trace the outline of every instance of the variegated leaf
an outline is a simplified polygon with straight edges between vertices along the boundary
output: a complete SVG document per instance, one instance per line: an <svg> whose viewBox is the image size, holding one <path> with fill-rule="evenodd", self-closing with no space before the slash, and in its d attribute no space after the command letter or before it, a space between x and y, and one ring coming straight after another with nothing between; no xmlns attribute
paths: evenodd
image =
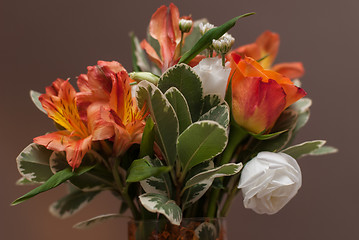
<svg viewBox="0 0 359 240"><path fill-rule="evenodd" d="M202 222L195 230L195 235L197 238L195 239L202 240L216 240L217 238L217 232L216 228L212 223L208 222Z"/></svg>
<svg viewBox="0 0 359 240"><path fill-rule="evenodd" d="M155 177L159 175L169 171L172 167L164 166L155 166L151 163L151 159L148 157L144 157L146 158L134 160L131 165L128 171L129 172L126 181L129 182L138 182L146 179L150 177Z"/></svg>
<svg viewBox="0 0 359 240"><path fill-rule="evenodd" d="M18 170L21 175L29 181L37 183L42 183L49 179L53 174L51 171L49 164L49 160L52 153L52 151L48 150L43 146L33 143L25 148L18 156L16 159Z"/></svg>
<svg viewBox="0 0 359 240"><path fill-rule="evenodd" d="M85 221L80 222L74 225L73 227L79 229L87 229L96 225L104 222L114 218L125 217L123 216L118 214L112 213L114 214L106 214L95 217Z"/></svg>
<svg viewBox="0 0 359 240"><path fill-rule="evenodd" d="M143 81L138 84L137 98L140 109L146 104L149 110L152 119L155 124L155 136L156 142L160 147L163 155L166 160L168 165L171 166L174 164L176 157L176 143L178 135L179 130L178 121L177 117L173 108L167 99L161 91L154 85L146 81Z"/></svg>
<svg viewBox="0 0 359 240"><path fill-rule="evenodd" d="M296 159L298 159L304 156L309 155L313 152L323 147L326 142L327 141L321 140L317 140L313 141L309 141L293 146L287 148L281 151L291 156Z"/></svg>
<svg viewBox="0 0 359 240"><path fill-rule="evenodd" d="M218 105L209 110L208 112L203 115L199 118L199 121L204 120L212 120L219 123L221 125L225 128L227 128L229 123L230 118L228 105L226 104L222 104L224 105Z"/></svg>
<svg viewBox="0 0 359 240"><path fill-rule="evenodd" d="M180 224L182 220L182 211L180 207L174 201L170 199L166 196L160 194L150 193L145 193L147 194L140 195L139 198L142 205L150 212L163 214L172 224L176 225L180 225Z"/></svg>
<svg viewBox="0 0 359 240"><path fill-rule="evenodd" d="M206 113L214 107L222 103L223 101L218 95L212 94L208 94L210 95L205 95L203 100L203 104L201 112L201 116L202 115Z"/></svg>
<svg viewBox="0 0 359 240"><path fill-rule="evenodd" d="M235 174L239 173L243 166L242 163L237 163L239 164L233 163L229 163L220 166L216 168L208 170L198 174L187 181L184 188L185 189L189 188L203 181L220 177L229 176L235 175Z"/></svg>
<svg viewBox="0 0 359 240"><path fill-rule="evenodd" d="M202 83L198 75L194 72L192 68L185 64L177 64L166 71L161 77L158 84L159 90L160 88L162 92L166 92L169 88L174 87L178 89L182 93L186 100L191 114L192 121L197 121L199 117L202 108L203 100L202 96L203 92L202 87Z"/></svg>
<svg viewBox="0 0 359 240"><path fill-rule="evenodd" d="M202 162L206 161L212 158L221 153L224 149L227 143L228 139L226 129L224 128L216 122L207 120L203 121L199 121L194 123L190 126L180 135L178 139L177 146L178 157L181 163L183 171L184 175L188 170Z"/></svg>
<svg viewBox="0 0 359 240"><path fill-rule="evenodd" d="M32 91L31 89L30 94L31 99L37 108L44 113L47 114L47 113L42 106L41 101L40 103L39 98L41 95L42 94L33 90Z"/></svg>
<svg viewBox="0 0 359 240"><path fill-rule="evenodd" d="M192 121L188 105L185 98L181 92L176 88L175 87L171 87L166 91L165 95L176 113L179 123L179 133L182 133L191 123L192 125Z"/></svg>
<svg viewBox="0 0 359 240"><path fill-rule="evenodd" d="M100 193L100 191L86 192L84 192L80 190L75 190L77 191L73 191L64 197L50 205L50 206L49 210L51 214L59 218L64 219L69 217L76 213L88 205L88 204L96 195Z"/></svg>

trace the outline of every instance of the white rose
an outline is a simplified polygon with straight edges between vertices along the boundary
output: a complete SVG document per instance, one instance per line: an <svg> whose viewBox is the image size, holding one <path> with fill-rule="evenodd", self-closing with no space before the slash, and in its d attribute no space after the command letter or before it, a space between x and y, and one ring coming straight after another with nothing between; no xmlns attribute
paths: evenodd
<svg viewBox="0 0 359 240"><path fill-rule="evenodd" d="M299 166L295 159L288 155L283 153L261 152L258 155L246 164L242 171L241 177L238 188L242 189L244 206L251 209L260 214L275 214L289 202L296 194L302 183L301 171Z"/></svg>
<svg viewBox="0 0 359 240"><path fill-rule="evenodd" d="M196 65L193 69L199 76L202 82L203 92L205 95L210 94L214 94L219 95L224 100L227 84L228 78L231 71L228 65L228 61L225 68L222 65L222 60L217 57L213 58L206 58L201 60L198 65Z"/></svg>

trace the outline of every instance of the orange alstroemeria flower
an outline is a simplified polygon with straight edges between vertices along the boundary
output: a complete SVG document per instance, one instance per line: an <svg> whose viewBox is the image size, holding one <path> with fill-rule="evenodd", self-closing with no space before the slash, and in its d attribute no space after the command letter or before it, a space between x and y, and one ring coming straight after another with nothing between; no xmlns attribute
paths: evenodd
<svg viewBox="0 0 359 240"><path fill-rule="evenodd" d="M181 32L179 28L179 20L180 20L178 8L172 3L171 3L168 8L164 5L157 9L157 10L152 16L149 26L149 32L151 36L159 42L160 48L160 55L159 57L154 48L144 39L141 43L141 47L145 50L149 57L151 61L155 63L163 72L170 67L176 64L180 55L180 50ZM188 33L184 35L184 38L189 35ZM192 19L189 17L183 17L187 19Z"/></svg>
<svg viewBox="0 0 359 240"><path fill-rule="evenodd" d="M231 63L232 89L232 110L235 121L241 126L251 132L258 134L258 133L267 132L271 129L283 110L298 100L306 95L304 90L295 86L290 79L277 72L270 70L266 70L256 61L248 56L236 62L232 59Z"/></svg>
<svg viewBox="0 0 359 240"><path fill-rule="evenodd" d="M260 61L260 65L265 69L270 69L279 73L291 79L299 78L304 74L304 70L303 66L301 62L289 62L277 64L273 65L275 59L277 55L280 43L280 38L278 34L270 31L266 31L260 35L254 43L248 44L240 47L232 51L230 55L234 53L239 54L242 58L246 56L257 60L264 59Z"/></svg>
<svg viewBox="0 0 359 240"><path fill-rule="evenodd" d="M91 149L92 141L108 139L113 135L112 125L101 120L99 114L89 109L88 118L88 122L86 125L80 118L76 103L76 92L69 82L58 78L52 85L51 87L46 88L46 93L41 95L39 99L50 118L65 129L34 138L35 143L42 145L51 150L60 151L65 151L68 164L74 169L80 166L83 156Z"/></svg>
<svg viewBox="0 0 359 240"><path fill-rule="evenodd" d="M126 71L122 71L112 75L113 83L112 90L110 94L110 99L109 103L110 109L109 114L104 118L113 123L115 127L114 148L114 155L122 155L132 144L136 143L140 143L142 138L142 134L145 126L145 118L148 114L146 106L145 106L140 110L138 107L131 94L131 88L130 84L131 80L128 75Z"/></svg>
<svg viewBox="0 0 359 240"><path fill-rule="evenodd" d="M114 61L112 62L98 61L98 65L94 66L88 66L88 74L81 74L78 78L78 84L80 91L77 95L78 105L82 113L90 111L88 109L99 113L102 119L113 126L113 138L110 139L114 142L112 154L115 156L123 154L132 144L141 142L142 133L145 125L144 118L147 116L145 112L146 108L138 109L137 105L131 94L131 89L130 82L134 82L129 77L127 72L120 63ZM87 113L83 119L86 120Z"/></svg>

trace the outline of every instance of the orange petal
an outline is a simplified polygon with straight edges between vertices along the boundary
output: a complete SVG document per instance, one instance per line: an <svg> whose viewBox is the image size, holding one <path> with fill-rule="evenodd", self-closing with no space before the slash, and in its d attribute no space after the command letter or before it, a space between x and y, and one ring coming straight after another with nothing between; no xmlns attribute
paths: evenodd
<svg viewBox="0 0 359 240"><path fill-rule="evenodd" d="M47 134L37 137L33 139L34 143L45 146L48 149L58 151L65 151L67 145L69 141L69 136L71 132L64 130L65 131L60 131Z"/></svg>
<svg viewBox="0 0 359 240"><path fill-rule="evenodd" d="M153 48L146 40L142 40L142 42L140 44L141 48L145 50L148 55L148 56L152 62L154 62L161 70L163 65L162 61Z"/></svg>
<svg viewBox="0 0 359 240"><path fill-rule="evenodd" d="M282 74L283 75L291 79L299 78L303 75L305 71L303 66L301 62L289 62L287 63L283 63L277 64L273 66L272 70Z"/></svg>
<svg viewBox="0 0 359 240"><path fill-rule="evenodd" d="M277 55L280 43L280 39L278 34L270 31L266 31L263 33L257 38L256 43L259 47L261 53L261 57L260 58L264 57L267 55L269 56L267 57L260 62L264 69L270 69L271 66L275 59ZM260 59L255 59L258 60Z"/></svg>
<svg viewBox="0 0 359 240"><path fill-rule="evenodd" d="M84 156L91 148L92 140L92 136L89 136L89 137L82 139L74 141L70 141L65 151L66 151L66 158L68 162L69 165L74 169L80 166L81 163Z"/></svg>

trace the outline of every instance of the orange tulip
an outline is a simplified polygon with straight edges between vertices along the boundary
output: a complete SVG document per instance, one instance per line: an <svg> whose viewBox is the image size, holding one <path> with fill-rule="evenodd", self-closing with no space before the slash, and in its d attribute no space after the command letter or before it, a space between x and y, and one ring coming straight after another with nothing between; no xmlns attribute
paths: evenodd
<svg viewBox="0 0 359 240"><path fill-rule="evenodd" d="M306 95L304 90L295 86L290 79L277 72L270 70L266 70L256 61L248 56L236 62L232 59L231 63L232 89L232 110L234 119L239 125L252 132L257 134L263 132L267 132L271 129L283 110L298 100Z"/></svg>
<svg viewBox="0 0 359 240"><path fill-rule="evenodd" d="M273 66L273 63L277 55L280 43L280 39L278 34L270 31L266 31L260 35L254 43L248 44L240 47L232 51L232 53L236 53L243 57L247 56L252 58L256 60L264 59L260 61L260 65L265 69L270 69L279 73L291 79L297 78L301 77L304 73L304 69L302 63L298 62L290 62L277 64Z"/></svg>
<svg viewBox="0 0 359 240"><path fill-rule="evenodd" d="M171 3L168 8L164 5L157 9L157 10L152 16L149 26L149 32L152 37L157 40L160 46L160 57L156 52L150 44L144 39L141 43L141 47L145 50L149 57L151 61L155 63L163 72L170 67L176 64L180 55L180 50L181 32L179 26L179 20L180 20L178 8L172 3ZM190 17L183 17L187 19L190 19ZM185 34L184 37L185 37L189 34Z"/></svg>
<svg viewBox="0 0 359 240"><path fill-rule="evenodd" d="M66 151L66 158L70 166L74 169L80 166L83 157L91 148L92 141L108 139L113 136L112 125L105 122L99 118L99 115L93 112L88 115L88 124L86 124L81 120L76 103L76 92L69 82L61 79L57 79L52 86L46 89L46 93L41 95L39 99L43 107L47 112L49 117L53 119L58 124L64 128L65 130L58 131L34 138L34 142L44 146L49 149L57 151Z"/></svg>

